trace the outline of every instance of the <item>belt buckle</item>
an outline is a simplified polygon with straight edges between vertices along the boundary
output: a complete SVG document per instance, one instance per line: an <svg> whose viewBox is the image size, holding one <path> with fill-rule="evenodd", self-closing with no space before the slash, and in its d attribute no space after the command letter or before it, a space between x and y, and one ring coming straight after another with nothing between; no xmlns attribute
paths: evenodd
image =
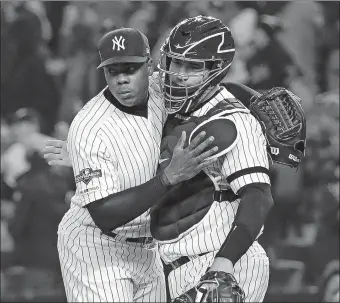
<svg viewBox="0 0 340 303"><path fill-rule="evenodd" d="M220 191L215 190L217 191L214 191L214 199L215 201L220 202L222 201L222 191L218 190Z"/></svg>

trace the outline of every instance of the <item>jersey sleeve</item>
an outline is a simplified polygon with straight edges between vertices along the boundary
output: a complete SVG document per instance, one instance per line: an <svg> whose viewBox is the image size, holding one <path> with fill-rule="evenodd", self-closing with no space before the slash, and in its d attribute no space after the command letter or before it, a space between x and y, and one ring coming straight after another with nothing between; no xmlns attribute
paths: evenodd
<svg viewBox="0 0 340 303"><path fill-rule="evenodd" d="M73 136L70 134L68 139L67 148L71 158L76 186L76 191L75 195L72 199L72 202L81 207L95 201L106 197L111 194L118 192L120 189L119 181L117 175L117 170L111 157L109 151L105 138L100 130L94 128L88 131L84 130L81 136Z"/></svg>
<svg viewBox="0 0 340 303"><path fill-rule="evenodd" d="M232 190L237 193L239 189L248 184L257 182L270 184L269 171L269 163L266 148L266 140L259 123L251 114L236 113L228 116L228 118L234 121L238 131L239 138L235 146L225 156L222 168L222 173L227 176L227 180Z"/></svg>

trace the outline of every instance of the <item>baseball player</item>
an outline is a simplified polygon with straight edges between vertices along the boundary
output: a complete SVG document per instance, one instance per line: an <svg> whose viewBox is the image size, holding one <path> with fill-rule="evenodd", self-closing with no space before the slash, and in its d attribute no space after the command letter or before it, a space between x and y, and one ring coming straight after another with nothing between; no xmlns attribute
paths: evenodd
<svg viewBox="0 0 340 303"><path fill-rule="evenodd" d="M152 72L152 65L147 38L137 30L128 28L121 28L108 33L99 41L99 53L102 61L98 68L103 68L107 85L99 94L89 101L75 117L70 127L67 142L67 148L73 168L76 185L76 193L72 199L70 208L61 221L58 230L58 250L66 294L68 302L165 302L165 281L161 260L158 253L156 244L150 234L148 209L174 185L195 175L214 160L203 161L216 152L216 147L210 148L213 138L204 139L205 133L201 133L184 149L185 132L178 141L170 163L165 170L156 175L159 157L162 130L166 117L162 96L153 78L148 79Z"/></svg>
<svg viewBox="0 0 340 303"><path fill-rule="evenodd" d="M173 154L166 137L171 137L185 130L190 133L213 121L228 121L223 130L216 127L215 131L230 139L230 144L225 150L218 153L218 160L192 179L177 185L151 209L151 233L159 242L159 250L162 258L171 270L168 277L171 298L191 298L192 302L199 302L204 292L211 288L211 281L229 280L234 287L237 295L248 302L263 302L269 279L269 263L266 253L257 240L262 231L262 226L273 203L270 186L269 165L266 148L266 140L259 123L244 105L240 102L220 83L229 70L235 51L233 38L230 31L220 20L211 17L199 16L184 20L173 29L162 47L159 66L162 88L167 109L172 115L164 129L161 159ZM199 281L206 274L210 284ZM161 165L168 165L166 160Z"/></svg>
<svg viewBox="0 0 340 303"><path fill-rule="evenodd" d="M161 149L162 153L160 163L161 172L167 166L175 151L175 142L183 130L190 134L189 141L205 126L224 140L222 149L213 157L216 161L190 180L172 187L151 209L151 230L154 237L159 240L161 256L172 270L169 276L170 296L175 298L185 293L185 298L189 298L193 301L198 300L197 284L206 271L215 275L211 278L231 281L235 296L250 301L262 301L268 285L269 271L268 259L263 249L256 240L261 233L264 220L272 204L266 147L266 139L259 123L245 106L240 102L224 87L220 83L228 71L235 52L233 40L229 29L216 18L198 16L188 19L175 26L162 48L159 66L161 80L167 111L171 114L165 126ZM67 165L67 154L62 142L51 142L52 147L45 156L51 164ZM202 289L207 289L207 283L199 283Z"/></svg>
<svg viewBox="0 0 340 303"><path fill-rule="evenodd" d="M221 84L229 69L235 53L234 42L231 32L218 18L198 16L183 21L174 27L162 47L159 65L160 82L167 110L171 115L166 124L163 133L160 168L167 165L172 153L174 140L184 129L189 135L189 142L194 135L203 130L216 138L215 145L220 138L224 138L218 153L214 155L217 160L191 179L176 185L151 209L151 233L159 242L159 251L170 272L168 277L170 296L176 302L262 302L267 289L269 277L269 262L265 252L257 240L261 234L266 217L273 204L270 186L268 152L273 161L293 167L297 167L304 155L306 143L306 125L300 98L283 88L274 88L262 95L242 85L231 83Z"/></svg>

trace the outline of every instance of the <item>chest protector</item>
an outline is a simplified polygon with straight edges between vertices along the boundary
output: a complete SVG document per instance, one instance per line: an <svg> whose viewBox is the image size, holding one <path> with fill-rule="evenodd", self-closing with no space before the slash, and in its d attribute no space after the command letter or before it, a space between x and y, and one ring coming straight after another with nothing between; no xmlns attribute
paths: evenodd
<svg viewBox="0 0 340 303"><path fill-rule="evenodd" d="M180 183L174 186L151 209L151 232L154 238L161 241L175 239L194 225L201 221L208 211L214 201L215 186L207 174L203 170L200 173L191 179ZM160 169L164 169L169 163L172 156L173 150L180 136L182 131L186 131L188 138L193 130L199 125L208 119L213 117L226 116L236 112L242 112L249 113L249 111L241 102L236 99L227 99L220 102L203 116L198 117L192 116L188 117L178 116L170 116L164 127L163 138L161 145ZM218 135L222 135L224 130L221 130ZM217 134L208 134L215 136ZM186 142L185 148L188 143Z"/></svg>

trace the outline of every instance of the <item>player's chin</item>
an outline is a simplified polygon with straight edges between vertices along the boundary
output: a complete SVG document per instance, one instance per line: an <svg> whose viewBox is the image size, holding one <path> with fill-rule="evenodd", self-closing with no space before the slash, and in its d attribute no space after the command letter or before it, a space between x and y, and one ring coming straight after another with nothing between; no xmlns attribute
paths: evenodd
<svg viewBox="0 0 340 303"><path fill-rule="evenodd" d="M133 106L137 105L138 101L137 101L135 96L132 93L128 92L130 93L118 94L117 99L122 105L130 107Z"/></svg>

